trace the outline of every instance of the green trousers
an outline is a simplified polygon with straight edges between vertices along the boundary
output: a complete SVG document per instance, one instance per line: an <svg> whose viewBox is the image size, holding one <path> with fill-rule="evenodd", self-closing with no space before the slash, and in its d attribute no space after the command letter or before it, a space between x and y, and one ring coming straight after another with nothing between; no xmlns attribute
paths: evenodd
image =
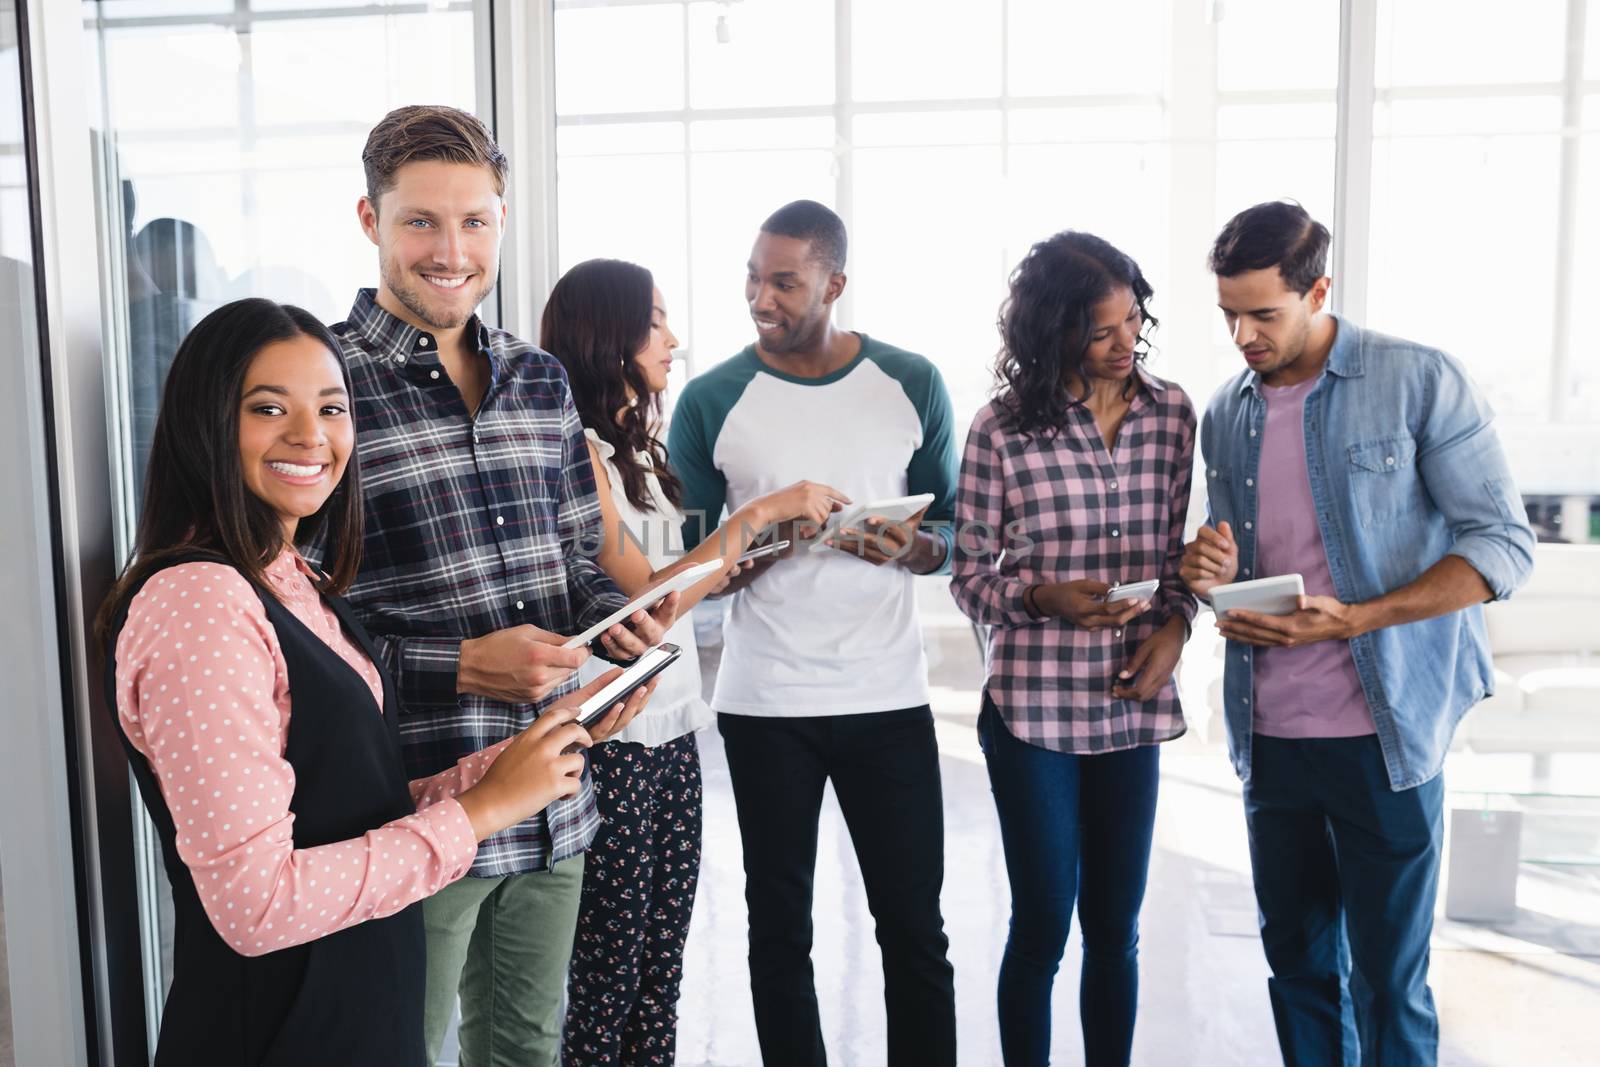
<svg viewBox="0 0 1600 1067"><path fill-rule="evenodd" d="M428 965L424 1025L429 1064L437 1063L459 991L462 1018L460 1027L461 1067L556 1067L559 1060L566 974L572 951L584 866L582 854L560 861L553 870L491 878L462 877L423 902Z"/></svg>

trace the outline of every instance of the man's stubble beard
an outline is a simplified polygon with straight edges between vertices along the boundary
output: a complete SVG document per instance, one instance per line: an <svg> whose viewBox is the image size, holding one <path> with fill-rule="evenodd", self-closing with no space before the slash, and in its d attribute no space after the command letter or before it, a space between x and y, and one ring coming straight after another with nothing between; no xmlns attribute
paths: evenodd
<svg viewBox="0 0 1600 1067"><path fill-rule="evenodd" d="M397 271L391 261L384 260L380 271L384 285L404 307L420 320L436 330L460 329L471 318L493 287L496 279L492 276L484 277L472 302L459 321L440 321L426 306L420 290L408 284L410 276ZM418 281L417 285L426 286L426 282Z"/></svg>

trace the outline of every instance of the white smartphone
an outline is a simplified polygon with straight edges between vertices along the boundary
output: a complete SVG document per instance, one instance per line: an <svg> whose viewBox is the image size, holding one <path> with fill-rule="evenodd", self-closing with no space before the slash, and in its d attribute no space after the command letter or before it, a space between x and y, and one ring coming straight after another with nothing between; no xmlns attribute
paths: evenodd
<svg viewBox="0 0 1600 1067"><path fill-rule="evenodd" d="M1105 599L1107 603L1130 600L1151 600L1160 588L1160 580L1149 580L1114 587L1106 594Z"/></svg>
<svg viewBox="0 0 1600 1067"><path fill-rule="evenodd" d="M560 647L567 649L579 648L587 645L611 626L624 620L638 610L650 608L670 593L682 591L711 575L723 571L724 565L720 559L690 567L673 575L642 593L627 604L582 633L569 638Z"/></svg>
<svg viewBox="0 0 1600 1067"><path fill-rule="evenodd" d="M586 730L601 721L613 706L626 698L677 659L682 651L679 645L664 642L647 650L617 678L581 704L577 721Z"/></svg>
<svg viewBox="0 0 1600 1067"><path fill-rule="evenodd" d="M746 552L735 560L736 564L741 564L783 551L791 545L791 540L780 540L773 543L754 548Z"/></svg>
<svg viewBox="0 0 1600 1067"><path fill-rule="evenodd" d="M824 542L842 529L857 526L868 517L880 517L896 522L905 521L927 508L934 501L934 493L924 493L850 506L832 515L821 531L817 534L810 550L817 551L827 547Z"/></svg>
<svg viewBox="0 0 1600 1067"><path fill-rule="evenodd" d="M1210 591L1211 606L1219 618L1225 617L1229 611L1241 609L1271 615L1286 615L1298 610L1298 599L1305 593L1301 574L1295 573L1215 586Z"/></svg>

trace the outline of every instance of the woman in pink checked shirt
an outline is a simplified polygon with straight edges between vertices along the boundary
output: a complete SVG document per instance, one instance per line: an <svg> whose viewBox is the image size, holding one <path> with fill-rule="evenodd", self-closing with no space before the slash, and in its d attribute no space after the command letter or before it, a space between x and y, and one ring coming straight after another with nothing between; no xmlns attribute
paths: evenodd
<svg viewBox="0 0 1600 1067"><path fill-rule="evenodd" d="M1000 323L1003 340L996 395L974 418L962 461L956 505L959 545L952 563L952 590L963 611L987 629L985 693L978 728L995 796L1013 901L1011 926L999 974L998 1004L1002 1051L1007 1067L1044 1065L1050 1056L1050 991L1076 905L1084 940L1079 1010L1088 1067L1129 1063L1137 995L1138 914L1145 886L1157 793L1159 745L1186 730L1172 678L1197 605L1178 575L1190 486L1196 419L1188 396L1145 370L1152 289L1132 259L1097 237L1067 230L1035 245L1014 273ZM1155 594L1131 600L1108 600L1113 585L1158 580Z"/></svg>
<svg viewBox="0 0 1600 1067"><path fill-rule="evenodd" d="M106 652L107 689L140 791L160 834L176 912L174 971L156 1051L156 1064L420 1064L425 1060L421 1023L425 963L420 911L409 906L465 873L481 839L576 791L585 760L564 750L591 742L566 700L524 732L431 778L406 782L399 751L394 697L368 637L336 594L356 573L362 514L348 376L333 336L305 310L254 298L230 303L204 318L185 339L171 366L153 441L135 558L103 606L97 625ZM331 578L316 573L295 550L326 527ZM594 738L608 736L636 713L647 695L643 690L596 727Z"/></svg>

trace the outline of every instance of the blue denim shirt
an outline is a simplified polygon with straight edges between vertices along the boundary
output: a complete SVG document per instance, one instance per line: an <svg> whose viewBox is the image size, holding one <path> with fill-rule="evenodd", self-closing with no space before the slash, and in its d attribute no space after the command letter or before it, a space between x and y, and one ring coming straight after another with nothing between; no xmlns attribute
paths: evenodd
<svg viewBox="0 0 1600 1067"><path fill-rule="evenodd" d="M1508 597L1531 573L1534 536L1492 424L1492 412L1459 363L1442 352L1336 320L1337 336L1323 373L1304 403L1304 435L1311 492L1337 598L1347 604L1370 600L1410 583L1448 554L1460 556L1477 569L1497 599ZM1491 692L1494 678L1481 604L1458 612L1366 633L1350 641L1353 657L1376 727L1392 789L1416 787L1439 773L1456 725L1469 708ZM1255 523L1260 507L1256 486L1265 409L1259 374L1248 369L1218 390L1203 419L1201 435L1211 522L1229 521L1240 551L1238 581L1257 577ZM1251 768L1253 655L1250 645L1229 641L1225 652L1224 704L1231 759L1240 778L1248 780Z"/></svg>

